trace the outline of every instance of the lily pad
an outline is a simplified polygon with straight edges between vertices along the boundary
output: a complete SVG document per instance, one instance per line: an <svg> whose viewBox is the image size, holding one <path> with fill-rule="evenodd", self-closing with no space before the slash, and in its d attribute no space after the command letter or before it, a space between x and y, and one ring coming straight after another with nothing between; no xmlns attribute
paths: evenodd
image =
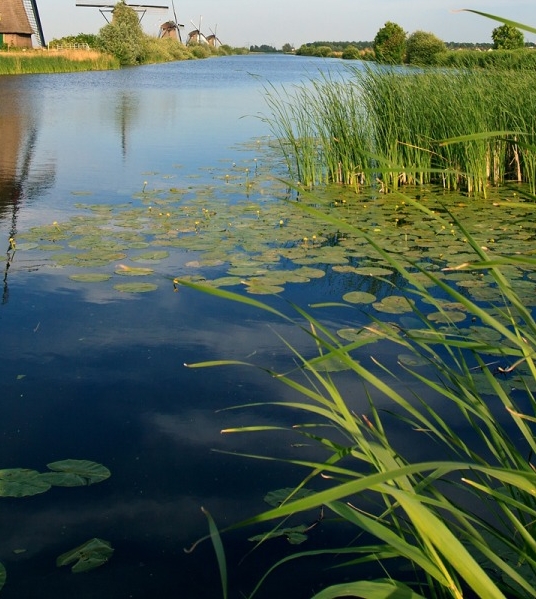
<svg viewBox="0 0 536 599"><path fill-rule="evenodd" d="M308 527L304 525L299 525L294 527L278 529L266 533L253 536L247 539L250 541L259 542L271 539L284 537L291 545L297 545L302 543L308 539L307 535L303 533L308 530Z"/></svg>
<svg viewBox="0 0 536 599"><path fill-rule="evenodd" d="M4 585L6 581L7 575L6 570L4 565L0 562L0 591Z"/></svg>
<svg viewBox="0 0 536 599"><path fill-rule="evenodd" d="M0 496L9 497L20 497L31 496L46 492L51 488L51 484L42 479L39 472L31 469L15 468L13 469L6 469L0 470Z"/></svg>
<svg viewBox="0 0 536 599"><path fill-rule="evenodd" d="M115 270L116 274L124 276L147 276L154 273L154 269L139 267L131 267L121 264Z"/></svg>
<svg viewBox="0 0 536 599"><path fill-rule="evenodd" d="M47 466L51 471L77 475L85 479L87 484L89 485L103 481L111 476L110 470L101 464L87 460L67 459L47 464Z"/></svg>
<svg viewBox="0 0 536 599"><path fill-rule="evenodd" d="M121 292L128 293L141 293L150 292L155 290L159 287L155 284L147 283L127 283L123 284L118 284L114 285L114 289Z"/></svg>
<svg viewBox="0 0 536 599"><path fill-rule="evenodd" d="M93 538L85 543L59 556L56 561L56 566L61 567L75 562L71 569L72 573L79 573L88 571L96 568L106 563L112 555L114 550L109 542L98 538Z"/></svg>
<svg viewBox="0 0 536 599"><path fill-rule="evenodd" d="M412 311L412 307L415 301L402 296L389 296L382 299L381 302L375 302L372 307L381 312L393 314L401 314Z"/></svg>
<svg viewBox="0 0 536 599"><path fill-rule="evenodd" d="M315 491L306 488L302 488L296 491L293 487L288 487L268 492L264 498L265 502L274 507L276 507L282 504L291 496L291 501L300 499L314 495Z"/></svg>
<svg viewBox="0 0 536 599"><path fill-rule="evenodd" d="M91 283L102 282L110 279L112 275L105 273L81 273L79 274L73 274L69 276L69 279L80 282L86 282Z"/></svg>
<svg viewBox="0 0 536 599"><path fill-rule="evenodd" d="M467 318L467 314L459 311L445 311L443 312L434 312L428 315L427 317L430 321L438 323L444 323L461 322Z"/></svg>
<svg viewBox="0 0 536 599"><path fill-rule="evenodd" d="M362 291L352 291L344 294L342 299L347 302L355 304L369 304L373 302L377 299L375 295L371 293Z"/></svg>

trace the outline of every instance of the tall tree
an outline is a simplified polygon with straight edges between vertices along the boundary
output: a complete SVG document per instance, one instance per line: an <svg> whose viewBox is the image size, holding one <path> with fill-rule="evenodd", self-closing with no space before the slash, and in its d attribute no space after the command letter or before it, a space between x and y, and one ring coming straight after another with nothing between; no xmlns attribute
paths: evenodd
<svg viewBox="0 0 536 599"><path fill-rule="evenodd" d="M406 61L411 64L420 65L429 65L434 64L437 54L446 51L446 46L444 42L432 33L421 31L416 31L408 37L406 45Z"/></svg>
<svg viewBox="0 0 536 599"><path fill-rule="evenodd" d="M99 35L103 50L117 57L122 65L133 65L141 63L145 54L146 42L146 37L141 27L136 11L122 0L114 6L112 22L101 29Z"/></svg>
<svg viewBox="0 0 536 599"><path fill-rule="evenodd" d="M492 30L492 37L494 49L501 49L510 50L522 48L524 47L524 36L520 30L510 25L505 24Z"/></svg>
<svg viewBox="0 0 536 599"><path fill-rule="evenodd" d="M374 40L373 45L377 61L382 63L399 64L404 61L406 42L406 34L401 26L393 22L388 21L377 33Z"/></svg>

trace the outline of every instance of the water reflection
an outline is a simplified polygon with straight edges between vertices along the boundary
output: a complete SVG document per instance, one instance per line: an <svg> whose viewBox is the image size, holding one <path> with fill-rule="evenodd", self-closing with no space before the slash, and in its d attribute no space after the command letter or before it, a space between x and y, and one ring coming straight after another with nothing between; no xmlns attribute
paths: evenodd
<svg viewBox="0 0 536 599"><path fill-rule="evenodd" d="M49 164L44 168L34 163L35 152L39 134L39 113L31 108L31 99L24 97L24 90L16 86L8 86L8 88L0 88L0 130L2 142L0 146L0 218L4 218L9 224L5 246L7 250L7 258L3 276L2 304L6 303L9 297L8 274L14 255L14 246L12 241L17 233L17 223L19 212L23 203L37 198L47 189L51 188L55 181L55 171L53 163Z"/></svg>

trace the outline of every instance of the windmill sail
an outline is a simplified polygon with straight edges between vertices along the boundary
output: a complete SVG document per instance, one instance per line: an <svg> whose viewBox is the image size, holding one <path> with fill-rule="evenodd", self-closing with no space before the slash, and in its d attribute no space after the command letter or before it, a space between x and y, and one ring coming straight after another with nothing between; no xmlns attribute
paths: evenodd
<svg viewBox="0 0 536 599"><path fill-rule="evenodd" d="M46 47L43 31L39 14L36 2L36 0L23 0L24 7L29 20L31 26L36 36L37 44L41 47Z"/></svg>

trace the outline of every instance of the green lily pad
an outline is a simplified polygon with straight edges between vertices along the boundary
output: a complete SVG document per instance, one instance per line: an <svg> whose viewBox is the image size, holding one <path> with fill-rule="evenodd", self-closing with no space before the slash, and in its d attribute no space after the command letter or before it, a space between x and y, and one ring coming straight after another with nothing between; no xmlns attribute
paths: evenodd
<svg viewBox="0 0 536 599"><path fill-rule="evenodd" d="M371 293L362 291L352 291L344 294L342 299L347 302L355 304L368 304L372 303L377 299L375 295Z"/></svg>
<svg viewBox="0 0 536 599"><path fill-rule="evenodd" d="M0 496L9 497L18 497L31 496L46 492L51 488L51 484L42 479L39 472L31 469L15 468L13 469L6 469L0 470Z"/></svg>
<svg viewBox="0 0 536 599"><path fill-rule="evenodd" d="M89 485L103 481L111 476L110 470L101 464L87 460L67 459L47 464L47 467L54 472L64 473L76 475L86 480L85 484Z"/></svg>
<svg viewBox="0 0 536 599"><path fill-rule="evenodd" d="M40 478L52 486L67 487L85 486L88 484L87 479L76 474L65 472L66 473L58 472L49 472L40 474Z"/></svg>
<svg viewBox="0 0 536 599"><path fill-rule="evenodd" d="M299 525L294 527L278 529L266 533L253 536L247 539L250 541L255 542L260 542L271 539L284 537L291 545L297 545L302 543L308 539L307 535L303 533L308 530L308 527L304 525Z"/></svg>
<svg viewBox="0 0 536 599"><path fill-rule="evenodd" d="M115 269L115 274L123 276L133 276L131 277L140 276L147 276L153 274L154 270L150 268L138 267L130 267L126 265L121 264Z"/></svg>
<svg viewBox="0 0 536 599"><path fill-rule="evenodd" d="M382 299L381 302L375 302L372 307L381 312L393 314L401 314L412 311L412 307L414 303L414 300L399 296L389 296Z"/></svg>
<svg viewBox="0 0 536 599"><path fill-rule="evenodd" d="M118 284L114 285L114 289L120 292L129 293L141 293L150 292L155 290L159 287L155 284L147 283L127 283L123 284Z"/></svg>
<svg viewBox="0 0 536 599"><path fill-rule="evenodd" d="M162 250L161 251L147 252L138 255L132 258L133 261L148 261L150 262L159 261L168 257L169 257L169 252Z"/></svg>
<svg viewBox="0 0 536 599"><path fill-rule="evenodd" d="M268 492L264 498L264 501L270 505L276 507L282 504L292 495L291 500L292 501L311 496L315 494L315 491L306 488L302 488L296 491L293 487L288 487Z"/></svg>
<svg viewBox="0 0 536 599"><path fill-rule="evenodd" d="M69 279L80 282L86 282L91 283L102 282L110 279L112 275L104 273L81 273L79 274L73 274L69 276Z"/></svg>
<svg viewBox="0 0 536 599"><path fill-rule="evenodd" d="M422 357L415 354L398 354L398 361L403 365L412 367L416 367L423 366L429 364L427 360Z"/></svg>
<svg viewBox="0 0 536 599"><path fill-rule="evenodd" d="M0 591L5 584L7 576L6 570L4 565L0 562Z"/></svg>
<svg viewBox="0 0 536 599"><path fill-rule="evenodd" d="M56 560L56 566L61 567L75 562L71 569L72 573L79 573L88 571L96 568L108 562L114 551L109 542L98 538L93 538L85 543L59 556Z"/></svg>
<svg viewBox="0 0 536 599"><path fill-rule="evenodd" d="M467 314L459 311L445 311L443 312L435 312L427 315L427 317L430 321L438 323L442 323L461 322L467 318Z"/></svg>

